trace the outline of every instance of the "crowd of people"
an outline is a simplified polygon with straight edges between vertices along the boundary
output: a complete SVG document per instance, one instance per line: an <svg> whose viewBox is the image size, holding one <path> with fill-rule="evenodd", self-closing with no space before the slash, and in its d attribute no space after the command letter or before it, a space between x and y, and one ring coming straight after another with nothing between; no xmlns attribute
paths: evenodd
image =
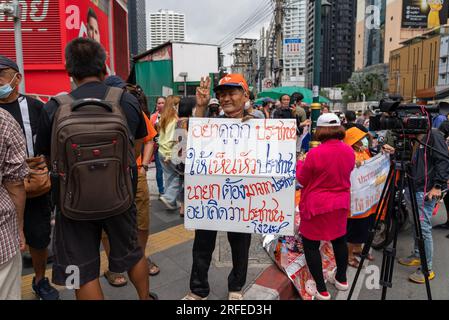
<svg viewBox="0 0 449 320"><path fill-rule="evenodd" d="M121 287L132 281L141 300L158 299L157 294L149 290L149 277L160 273L159 266L145 255L149 233L150 199L147 178L150 162L155 161L157 186L160 200L169 211L178 210L184 216L184 166L176 147L187 136L177 136L178 130L188 130L189 117L201 117L242 119L296 119L298 137L308 133L312 124L310 111L301 93L280 96L277 102L267 97L259 106L241 74L226 75L213 90L217 98L211 98L211 82L209 78L202 79L195 98L172 96L156 98L155 113L149 114L147 97L139 86L126 83L117 76L106 76L106 53L98 42L81 38L70 41L65 50L67 71L76 87L69 95L56 97L45 103L19 93L18 88L23 78L15 61L0 55L0 299L21 299L21 252L28 248L32 258L35 275L32 284L33 291L42 300L57 300L60 294L52 284L66 286L69 275L67 271L71 265L79 268L79 286L75 291L78 300L104 299L100 283L100 243L104 247L108 260L108 269L103 275L112 286ZM369 131L369 110L358 118L355 112L347 111L341 119L325 105L318 120L314 139L322 144L297 158L297 181L301 191L300 211L301 219L300 227L306 260L317 287L315 299L331 300L324 279L319 248L322 241L331 241L337 266L329 280L340 290L348 290L347 267L358 268L363 245L376 218L374 209L361 216L351 217L350 175L353 171L379 152L395 154L394 143ZM430 279L435 277L432 262L433 250L431 216L434 208L449 180L449 161L438 153L415 147L413 157L415 178L420 213ZM208 274L217 235L216 231L196 230L192 253L193 257L189 291L184 300L206 300L210 293ZM228 232L228 239L232 250L233 266L228 278L229 300L242 300L247 275L251 234ZM51 174L52 191L48 187L37 196L29 196L28 191L34 168L30 159L42 158ZM81 177L100 180L112 174L117 179L104 188L116 193L121 202L104 195L94 205L88 192L80 192L81 187L88 189L98 186L95 181L87 188ZM427 136L418 137L443 153L448 153L449 122L447 118ZM99 136L100 124L91 125L106 110L113 111L119 106L114 128ZM55 207L55 215L53 247L54 257L52 281L45 277L50 240L52 213ZM399 261L403 265L420 266L418 251L414 250L412 255ZM409 277L413 282L424 283L423 271L419 269ZM76 119L61 125L78 110L83 110ZM449 229L449 221L437 227ZM89 105L93 111L89 113L84 108ZM126 127L119 135L120 124ZM71 129L79 133L70 135ZM89 205L96 208L93 213ZM444 203L449 204L447 195Z"/></svg>

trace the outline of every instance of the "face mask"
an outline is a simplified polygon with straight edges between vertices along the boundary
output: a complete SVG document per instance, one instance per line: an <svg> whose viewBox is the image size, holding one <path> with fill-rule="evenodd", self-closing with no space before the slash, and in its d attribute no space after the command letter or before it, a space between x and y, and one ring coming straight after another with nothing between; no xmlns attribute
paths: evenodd
<svg viewBox="0 0 449 320"><path fill-rule="evenodd" d="M244 109L247 110L251 107L251 105L250 101L249 101L245 103L245 105Z"/></svg>
<svg viewBox="0 0 449 320"><path fill-rule="evenodd" d="M217 107L210 107L210 109L209 109L211 113L218 114L219 110L219 108Z"/></svg>
<svg viewBox="0 0 449 320"><path fill-rule="evenodd" d="M364 148L367 149L368 149L369 145L369 142L367 138L363 138L361 142L362 142Z"/></svg>
<svg viewBox="0 0 449 320"><path fill-rule="evenodd" d="M9 97L15 88L13 88L12 89L11 84L15 79L17 75L17 73L16 73L10 83L4 85L0 87L0 99L5 99Z"/></svg>

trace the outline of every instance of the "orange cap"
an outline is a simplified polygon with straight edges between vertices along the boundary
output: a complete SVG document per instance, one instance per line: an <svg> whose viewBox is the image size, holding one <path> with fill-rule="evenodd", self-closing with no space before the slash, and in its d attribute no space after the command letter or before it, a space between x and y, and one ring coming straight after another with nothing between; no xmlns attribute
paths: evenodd
<svg viewBox="0 0 449 320"><path fill-rule="evenodd" d="M229 74L225 76L219 81L219 82L218 86L214 88L215 92L220 89L224 87L237 87L242 88L245 92L249 92L249 87L243 75L239 74Z"/></svg>
<svg viewBox="0 0 449 320"><path fill-rule="evenodd" d="M343 141L350 146L352 146L357 142L367 136L368 134L364 132L356 127L352 127L346 131L346 136L344 140Z"/></svg>

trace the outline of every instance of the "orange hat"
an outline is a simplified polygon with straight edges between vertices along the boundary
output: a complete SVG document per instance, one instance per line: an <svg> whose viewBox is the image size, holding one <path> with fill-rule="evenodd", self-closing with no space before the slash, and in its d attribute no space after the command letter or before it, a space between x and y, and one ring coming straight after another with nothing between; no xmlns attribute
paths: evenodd
<svg viewBox="0 0 449 320"><path fill-rule="evenodd" d="M249 87L243 75L239 74L229 74L225 76L219 81L219 85L214 88L214 92L224 87L237 87L242 88L245 92L249 92Z"/></svg>
<svg viewBox="0 0 449 320"><path fill-rule="evenodd" d="M346 131L346 135L344 140L343 141L350 146L352 146L357 142L361 140L368 135L368 134L364 132L356 127L352 127Z"/></svg>

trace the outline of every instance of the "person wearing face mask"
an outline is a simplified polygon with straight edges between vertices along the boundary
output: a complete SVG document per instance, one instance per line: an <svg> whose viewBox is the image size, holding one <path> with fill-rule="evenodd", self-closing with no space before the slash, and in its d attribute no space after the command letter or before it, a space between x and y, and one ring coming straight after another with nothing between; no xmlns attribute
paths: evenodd
<svg viewBox="0 0 449 320"><path fill-rule="evenodd" d="M50 242L51 226L51 215L50 196L48 193L43 195L26 201L24 217L24 231L26 243L29 247L35 274L32 284L33 290L38 297L43 300L57 300L59 296L58 292L55 288L51 286L49 281L45 276L48 252L47 248ZM23 95L19 93L19 85L23 78L16 63L12 60L5 56L0 55L0 107L10 113L14 119L18 122L26 139L27 151L27 157L32 158L38 155L35 151L35 139L37 132L37 128L43 107L43 103L33 98Z"/></svg>
<svg viewBox="0 0 449 320"><path fill-rule="evenodd" d="M347 227L348 255L348 263L350 267L358 268L359 264L357 257L361 255L362 249L362 244L368 240L368 234L370 227L374 224L375 220L376 207L374 206L371 210L364 214L356 217L349 217ZM366 160L373 158L369 150L369 146L368 133L366 133L356 127L352 127L346 131L346 136L344 140L345 143L353 148L355 154L357 167L363 166ZM368 255L368 260L372 261L373 259L372 255Z"/></svg>
<svg viewBox="0 0 449 320"><path fill-rule="evenodd" d="M220 114L220 107L218 99L213 98L211 99L210 100L208 106L207 117L210 118L218 118Z"/></svg>
<svg viewBox="0 0 449 320"><path fill-rule="evenodd" d="M253 93L251 91L250 93L250 100L246 102L244 109L247 113L251 115L256 119L265 119L265 117L263 113L261 111L254 108L254 103L255 97Z"/></svg>

